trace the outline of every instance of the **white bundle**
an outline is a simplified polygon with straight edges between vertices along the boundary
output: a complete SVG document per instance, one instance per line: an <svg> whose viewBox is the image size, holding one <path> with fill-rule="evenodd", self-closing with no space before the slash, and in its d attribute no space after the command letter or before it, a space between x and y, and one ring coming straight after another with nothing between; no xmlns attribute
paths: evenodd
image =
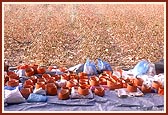
<svg viewBox="0 0 168 115"><path fill-rule="evenodd" d="M25 99L20 92L17 86L16 89L12 90L4 90L5 94L5 99L3 100L7 103L21 103L27 101Z"/></svg>
<svg viewBox="0 0 168 115"><path fill-rule="evenodd" d="M159 74L154 76L155 81L157 81L161 82L164 87L164 77L165 77L163 73Z"/></svg>
<svg viewBox="0 0 168 115"><path fill-rule="evenodd" d="M66 86L67 80L62 80L62 79L58 81L56 81L56 84L59 86L57 87L61 87Z"/></svg>
<svg viewBox="0 0 168 115"><path fill-rule="evenodd" d="M20 77L25 76L25 69L20 69L15 73Z"/></svg>
<svg viewBox="0 0 168 115"><path fill-rule="evenodd" d="M41 88L37 89L35 88L33 91L33 93L37 94L46 95L46 91Z"/></svg>
<svg viewBox="0 0 168 115"><path fill-rule="evenodd" d="M91 90L90 88L89 90L89 94L85 96L78 93L78 90L73 87L72 86L70 98L75 99L92 99L94 96Z"/></svg>

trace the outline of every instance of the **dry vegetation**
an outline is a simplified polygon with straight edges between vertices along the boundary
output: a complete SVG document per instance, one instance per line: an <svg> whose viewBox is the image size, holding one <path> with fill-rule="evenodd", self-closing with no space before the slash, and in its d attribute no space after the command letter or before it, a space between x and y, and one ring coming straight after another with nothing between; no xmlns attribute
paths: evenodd
<svg viewBox="0 0 168 115"><path fill-rule="evenodd" d="M121 5L113 4L114 5L107 4L101 5L91 4L79 5L73 4L74 5L63 4L62 5L46 4L41 5L35 4L23 5L6 4L4 12L4 52L5 60L8 60L10 65L15 66L21 62L28 63L32 61L45 65L71 66L80 63L84 63L88 57L96 62L96 58L101 58L111 64L111 66L132 67L142 58L147 59L153 62L159 61L163 57L164 53L164 9L163 5L137 5Z"/></svg>

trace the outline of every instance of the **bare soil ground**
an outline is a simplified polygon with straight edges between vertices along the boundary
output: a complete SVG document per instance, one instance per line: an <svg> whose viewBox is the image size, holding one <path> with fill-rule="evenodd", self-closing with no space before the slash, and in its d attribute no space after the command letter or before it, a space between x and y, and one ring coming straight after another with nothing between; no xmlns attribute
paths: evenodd
<svg viewBox="0 0 168 115"><path fill-rule="evenodd" d="M139 60L144 59L150 60L152 62L156 62L163 58L164 52L164 6L155 4L123 4L85 4L78 5L76 4L40 4L24 4L20 5L16 4L5 4L4 15L4 56L11 66L15 66L21 63L29 63L33 62L45 65L72 66L80 63L84 63L87 57L96 62L96 58L101 58L105 61L109 62L113 67L118 66L128 68L133 67Z"/></svg>

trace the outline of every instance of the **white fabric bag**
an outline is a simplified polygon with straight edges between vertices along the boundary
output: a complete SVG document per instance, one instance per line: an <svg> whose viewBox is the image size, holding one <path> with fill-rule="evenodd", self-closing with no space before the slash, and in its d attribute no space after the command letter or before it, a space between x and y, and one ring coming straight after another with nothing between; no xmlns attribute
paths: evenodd
<svg viewBox="0 0 168 115"><path fill-rule="evenodd" d="M25 99L20 92L17 86L16 89L12 90L4 90L4 92L5 96L3 97L5 97L4 102L9 103L22 103L26 101Z"/></svg>

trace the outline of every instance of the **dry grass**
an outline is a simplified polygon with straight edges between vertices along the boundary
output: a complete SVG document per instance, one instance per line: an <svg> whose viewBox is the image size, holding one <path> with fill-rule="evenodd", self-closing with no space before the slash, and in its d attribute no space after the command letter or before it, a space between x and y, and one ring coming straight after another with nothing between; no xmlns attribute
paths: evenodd
<svg viewBox="0 0 168 115"><path fill-rule="evenodd" d="M4 24L5 28L5 32L4 36L5 42L4 44L5 48L4 55L6 60L8 60L10 65L14 66L19 64L19 62L28 63L32 60L37 63L40 63L46 65L71 66L80 63L84 63L87 57L96 61L97 58L101 58L109 63L113 66L132 67L142 58L155 62L163 58L164 52L164 14L163 5L139 5L120 5L112 4L98 5L94 4L90 5L53 5L49 4L43 5L15 5L5 4L5 20Z"/></svg>

